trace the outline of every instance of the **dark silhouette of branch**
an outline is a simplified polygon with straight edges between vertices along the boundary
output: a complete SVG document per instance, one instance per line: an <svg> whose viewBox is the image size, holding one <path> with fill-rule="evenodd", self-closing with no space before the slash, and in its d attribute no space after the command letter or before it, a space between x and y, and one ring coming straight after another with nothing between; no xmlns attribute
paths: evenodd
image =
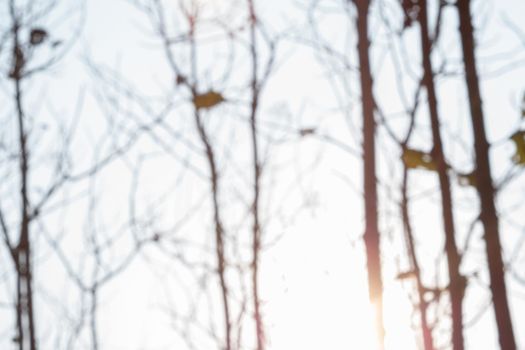
<svg viewBox="0 0 525 350"><path fill-rule="evenodd" d="M383 300L383 289L380 246L380 235L378 225L378 211L375 142L376 125L374 111L373 83L370 66L369 51L370 41L368 35L368 13L370 4L369 0L353 0L357 10L357 25L358 40L357 47L359 59L360 80L363 120L363 173L364 185L363 189L365 212L365 229L364 238L366 250L369 292L371 305L374 307L377 336L380 349L384 348Z"/></svg>
<svg viewBox="0 0 525 350"><path fill-rule="evenodd" d="M17 276L16 289L17 334L16 341L20 350L36 350L36 334L34 317L33 298L32 271L30 233L30 215L28 187L29 161L29 153L27 147L27 130L25 124L25 115L22 103L23 96L21 87L22 73L26 63L20 39L20 20L15 7L15 1L10 0L9 7L12 25L13 46L11 76L13 80L15 91L16 117L18 124L19 159L20 173L21 220L19 238L12 254L15 259L13 262L15 266Z"/></svg>
<svg viewBox="0 0 525 350"><path fill-rule="evenodd" d="M427 93L429 113L430 117L433 142L432 154L437 164L437 169L440 186L443 224L445 235L445 250L448 262L448 270L450 283L449 290L452 312L452 344L454 350L464 350L463 327L463 300L466 281L460 274L460 256L457 248L450 180L447 172L448 168L444 153L439 120L437 95L435 90L434 75L431 60L432 44L428 28L427 2L423 0L419 2L419 11L418 15L421 41L421 50L423 62L423 84Z"/></svg>
<svg viewBox="0 0 525 350"><path fill-rule="evenodd" d="M225 254L224 230L222 222L221 211L219 201L220 182L215 153L208 135L202 120L202 113L198 107L194 105L194 112L193 112L195 124L200 139L205 149L205 153L210 173L210 178L213 213L213 218L215 229L215 245L217 264L217 273L219 277L223 308L224 318L225 350L232 350L232 322L229 297L229 292L226 279L226 272L227 266ZM197 22L197 10L193 13L187 13L187 19L189 27L190 56L191 68L191 76L194 83L191 87L191 91L194 101L198 94L197 79L196 55L195 30Z"/></svg>
<svg viewBox="0 0 525 350"><path fill-rule="evenodd" d="M254 0L247 0L247 4L249 17L249 25L251 68L251 77L250 88L251 92L250 121L253 173L253 203L251 207L253 221L252 228L252 260L251 264L252 272L252 296L254 308L255 331L256 331L257 350L265 350L265 345L264 324L261 309L261 305L259 287L259 273L260 255L262 247L261 238L262 234L260 214L261 181L262 169L262 164L259 153L258 119L257 117L260 95L264 85L271 71L275 56L274 50L275 46L274 43L270 43L270 57L266 63L263 76L259 78L258 73L260 65L260 60L257 47L258 43L256 31L261 24L256 14Z"/></svg>
<svg viewBox="0 0 525 350"><path fill-rule="evenodd" d="M425 299L426 289L422 282L421 269L419 261L417 257L415 241L409 213L409 203L408 190L409 170L404 164L403 171L403 175L401 189L401 213L406 239L407 247L407 251L416 282L418 298L418 304L424 348L426 350L434 350L434 344L431 327L428 320L428 306L429 302ZM414 129L415 121L415 112L417 111L420 90L419 85L415 95L414 102L415 104L410 114L410 124L406 136L400 145L404 153Z"/></svg>
<svg viewBox="0 0 525 350"><path fill-rule="evenodd" d="M474 136L474 146L476 157L476 166L475 173L477 185L476 186L480 201L480 219L484 228L484 237L490 277L490 287L495 313L500 345L502 349L516 350L516 344L507 295L507 290L505 282L505 272L502 254L502 248L500 238L499 221L495 206L495 197L489 157L490 150L485 131L484 119L475 52L474 31L472 24L470 0L459 0L456 4L458 10L460 22L460 32L465 73L465 80L468 93L472 128Z"/></svg>

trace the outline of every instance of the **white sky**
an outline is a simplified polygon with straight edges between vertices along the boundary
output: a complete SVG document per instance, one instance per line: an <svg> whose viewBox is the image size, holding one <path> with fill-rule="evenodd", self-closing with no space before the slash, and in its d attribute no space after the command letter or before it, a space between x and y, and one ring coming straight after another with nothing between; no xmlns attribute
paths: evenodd
<svg viewBox="0 0 525 350"><path fill-rule="evenodd" d="M281 47L280 65L265 91L261 116L263 122L283 125L284 131L265 129L286 141L263 144L270 154L263 198L266 243L279 239L266 250L262 258L261 287L270 350L293 349L372 349L373 334L361 241L363 216L359 194L361 171L359 160L332 145L307 139L298 142L288 131L311 125L357 149L359 144L340 111L344 102L355 127L359 127L358 91L355 72L345 77L354 95L347 99L339 78L336 92L327 80L327 63L315 58L312 49L289 39ZM99 138L105 124L104 110L93 96L103 92L102 83L85 75L86 64L78 61L85 59L117 70L131 86L146 95L165 96L174 80L144 15L122 0L91 0L86 2L86 20L82 35L69 58L36 87L48 86L49 105L56 105L70 116L76 102L78 86L86 86L87 95L82 116L84 129L76 150L87 153L76 160L79 165L92 159L86 148L88 137ZM182 266L152 247L102 290L100 298L99 329L102 350L187 349L170 320L170 312L183 313L189 309L195 281ZM476 23L487 27L478 34L480 71L488 76L482 84L489 137L492 142L506 139L519 126L519 104L525 85L525 44L502 21L509 18L525 32L522 17L525 12L525 2L518 0L495 1L479 0L475 1ZM187 239L207 247L207 256L199 249L187 248L187 258L211 261L210 219L205 182L180 164L188 158L200 169L205 169L205 163L177 141L168 142L176 151L174 156L159 155L160 149L146 137L129 153L132 164L147 153L140 176L138 213L147 214L157 202L162 204L154 216L159 220L139 234L168 230L192 204L200 208L181 231L173 233L173 239ZM209 118L209 126L220 149L220 164L237 163L224 168L225 225L245 243L249 241L248 223L237 226L245 209L239 199L250 198L241 172L248 164L247 127L241 122L242 108L226 105ZM128 197L132 179L126 161L117 161L105 170L97 184L101 209L96 220L86 215L86 203L74 205L62 226L70 233L61 243L73 260L87 248L85 233L106 228L113 232L126 221L129 207ZM385 238L384 271L388 349L419 349L410 327L411 305L402 286L394 278L407 261L399 261L397 248L402 247L400 225L390 193L382 186L381 223ZM67 306L65 312L41 307L43 350L52 349L58 333L70 325L63 314L79 315L78 295L73 284L64 282L64 271L57 259L41 254L44 274L36 277L38 283ZM423 263L431 265L442 244L439 204L435 190L431 196L413 203L411 211ZM439 79L440 111L444 121L444 137L455 135L469 145L468 109L461 79ZM389 37L378 29L373 53L377 98L384 111L391 113L402 111L392 62L381 58ZM333 9L320 24L323 34L355 64L353 30L334 0L325 2ZM265 0L258 5L274 32L304 22L300 10L307 1ZM466 329L468 349L497 349L493 318L490 309L474 326ZM379 133L381 153L379 164L381 181L394 189L400 178L399 164L390 173L390 166L398 161L399 153L383 131ZM475 212L474 191L456 187L458 242L462 245L470 221ZM437 51L448 54L450 71L459 69L455 17L448 9L443 39ZM509 279L516 335L524 348L525 287ZM522 206L501 223L507 255L523 234L525 212ZM509 142L499 142L491 154L497 179L505 174L513 148ZM499 209L503 210L523 200L525 184L521 176L499 199ZM489 296L482 287L469 288L464 312L469 321ZM455 141L445 144L454 164L468 172L472 154ZM227 60L219 48L204 49L203 65L209 65L211 81L219 73L213 71ZM0 349L10 349L10 309L0 309ZM465 273L483 266L483 246L477 242L464 262ZM430 147L425 107L417 118L421 129L414 138L414 146ZM436 182L431 175L418 172L413 175L412 193L432 189ZM184 134L191 133L192 124L181 107L173 116L173 125ZM125 233L118 246L107 254L108 261L119 261L132 247ZM212 313L220 335L221 310L215 287L211 287ZM416 59L417 30L406 33L407 48ZM201 349L214 348L200 331L191 331ZM90 349L87 327L74 349ZM208 321L206 298L201 298L199 317ZM517 69L495 74L501 66L516 61ZM109 116L129 126L133 123L123 115ZM138 109L122 98L121 111ZM222 6L220 0L201 0L205 5ZM81 184L70 191L77 194L89 184ZM393 128L401 133L403 124L394 122ZM233 82L227 88L235 93L238 83ZM217 282L214 276L206 277L210 286ZM511 220L522 226L520 231L509 224ZM404 84L408 90L414 83L407 80ZM181 284L190 284L188 295ZM159 196L173 192L161 202ZM236 71L241 76L246 63ZM504 51L494 60L486 59ZM440 53L434 63L442 63ZM39 295L39 302L50 301ZM303 206L298 215L294 209Z"/></svg>

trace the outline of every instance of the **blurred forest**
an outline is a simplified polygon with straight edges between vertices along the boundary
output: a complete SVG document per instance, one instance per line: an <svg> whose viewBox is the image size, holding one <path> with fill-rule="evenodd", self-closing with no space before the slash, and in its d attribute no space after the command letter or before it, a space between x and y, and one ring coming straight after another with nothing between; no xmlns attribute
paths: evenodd
<svg viewBox="0 0 525 350"><path fill-rule="evenodd" d="M1 0L0 11L0 350L137 350L186 349L190 350L375 349L525 350L525 1L519 0Z"/></svg>

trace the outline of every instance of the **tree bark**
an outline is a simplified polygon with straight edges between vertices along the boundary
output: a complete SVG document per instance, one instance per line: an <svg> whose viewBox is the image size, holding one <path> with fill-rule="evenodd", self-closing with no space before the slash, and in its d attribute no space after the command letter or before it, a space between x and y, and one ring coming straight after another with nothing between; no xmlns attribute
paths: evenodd
<svg viewBox="0 0 525 350"><path fill-rule="evenodd" d="M253 0L248 0L249 17L250 25L250 53L252 64L251 94L250 119L250 128L252 147L253 181L253 192L252 215L253 219L252 234L252 295L254 310L254 316L257 346L257 350L265 350L264 329L260 301L259 285L258 281L259 275L259 263L261 248L261 235L260 212L259 208L260 196L261 164L259 157L259 151L257 114L259 101L258 64L258 58L256 36L256 18L254 4Z"/></svg>
<svg viewBox="0 0 525 350"><path fill-rule="evenodd" d="M484 235L490 278L490 287L495 313L500 345L502 350L516 350L516 345L507 295L505 280L505 274L499 230L499 221L495 206L495 194L490 167L489 146L486 135L475 53L474 32L470 9L470 0L458 0L456 4L459 11L460 31L465 71L465 76L468 93L472 126L474 137L474 146L476 157L476 167L475 171L477 190L480 201L480 219L484 228Z"/></svg>
<svg viewBox="0 0 525 350"><path fill-rule="evenodd" d="M29 153L27 147L27 132L25 124L25 116L22 101L22 91L21 84L24 66L22 46L19 39L20 29L18 17L16 13L14 2L10 1L10 13L13 23L12 28L13 40L12 67L11 76L13 80L15 93L14 97L16 106L15 110L18 127L20 186L20 199L21 203L19 240L12 254L17 275L16 288L16 316L17 333L16 340L19 350L36 350L37 346L34 316L32 274L30 235L30 224L31 220L30 213L28 182L29 172Z"/></svg>
<svg viewBox="0 0 525 350"><path fill-rule="evenodd" d="M226 273L227 265L224 239L225 235L222 220L221 208L219 201L220 178L217 165L215 152L208 134L202 120L202 115L196 105L194 108L194 119L196 128L201 142L205 150L205 154L210 174L211 194L213 213L213 219L215 235L215 251L217 262L217 270L223 307L225 341L224 350L232 350L232 326L228 284L226 278ZM190 19L190 33L189 37L190 43L190 53L191 75L194 83L191 87L191 91L194 99L198 95L197 84L197 58L195 38L195 23L194 19Z"/></svg>
<svg viewBox="0 0 525 350"><path fill-rule="evenodd" d="M406 237L407 247L407 252L409 256L410 264L415 274L417 293L418 293L419 311L423 341L424 350L434 350L432 331L429 325L427 317L428 304L424 297L425 293L425 289L422 282L420 268L416 253L416 249L408 208L409 199L408 198L408 169L405 167L403 174L402 191L402 198L401 207L403 224ZM404 148L407 145L403 145Z"/></svg>
<svg viewBox="0 0 525 350"><path fill-rule="evenodd" d="M465 280L460 273L460 256L458 252L455 235L454 218L452 198L450 184L440 131L440 126L437 95L435 90L434 75L431 61L432 45L428 29L428 24L427 5L426 0L420 0L419 5L419 22L421 41L421 49L424 73L423 84L427 92L428 103L431 125L433 141L433 147L432 156L437 164L437 168L440 186L442 210L443 224L445 235L445 251L447 256L449 279L449 292L451 303L452 325L452 344L454 350L464 350L462 304L465 288Z"/></svg>
<svg viewBox="0 0 525 350"><path fill-rule="evenodd" d="M383 350L385 333L383 319L383 288L381 266L379 229L378 224L376 164L375 143L375 133L376 125L374 117L373 83L370 66L369 51L370 42L368 36L368 20L369 0L353 0L357 10L357 23L358 41L357 45L360 70L360 81L362 100L363 128L363 167L364 189L365 219L365 227L364 238L366 250L368 277L369 295L371 303L375 309L375 318L379 348Z"/></svg>

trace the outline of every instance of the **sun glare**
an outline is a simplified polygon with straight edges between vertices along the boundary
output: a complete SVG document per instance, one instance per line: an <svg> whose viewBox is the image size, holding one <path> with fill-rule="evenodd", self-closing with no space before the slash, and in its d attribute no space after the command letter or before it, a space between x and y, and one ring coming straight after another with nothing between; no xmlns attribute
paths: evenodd
<svg viewBox="0 0 525 350"><path fill-rule="evenodd" d="M366 270L364 266L363 255L349 245L346 236L333 231L329 234L315 223L307 223L286 235L272 251L267 263L268 267L265 278L268 283L266 310L270 349L294 349L311 350L328 349L332 350L353 349L373 350L378 348L374 306L370 304L366 284ZM388 349L416 350L414 332L409 328L411 307L405 293L399 285L394 284L385 288L385 306L386 344Z"/></svg>

